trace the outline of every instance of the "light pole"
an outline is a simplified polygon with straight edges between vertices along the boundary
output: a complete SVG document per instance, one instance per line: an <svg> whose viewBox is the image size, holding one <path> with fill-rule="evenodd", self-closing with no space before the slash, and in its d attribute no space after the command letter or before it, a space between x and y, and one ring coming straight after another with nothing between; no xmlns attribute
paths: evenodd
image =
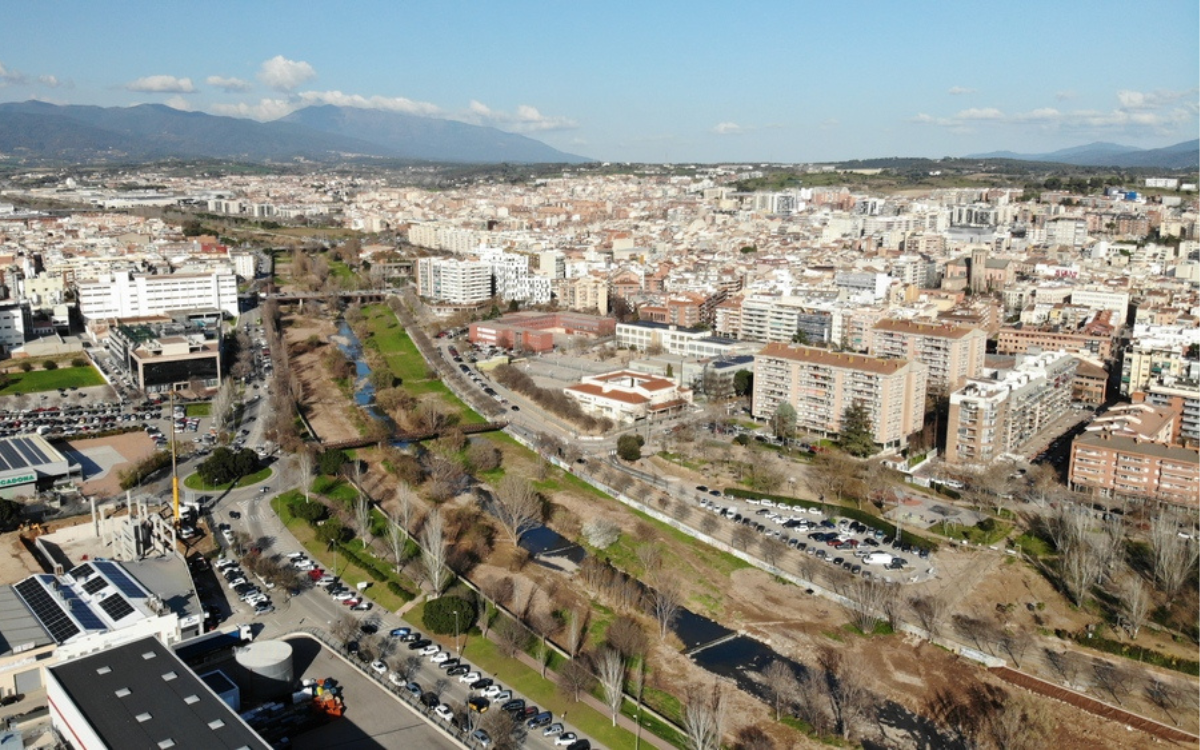
<svg viewBox="0 0 1200 750"><path fill-rule="evenodd" d="M455 640L457 655L461 657L461 648L459 644L459 614L458 610L453 610L453 614L455 618Z"/></svg>

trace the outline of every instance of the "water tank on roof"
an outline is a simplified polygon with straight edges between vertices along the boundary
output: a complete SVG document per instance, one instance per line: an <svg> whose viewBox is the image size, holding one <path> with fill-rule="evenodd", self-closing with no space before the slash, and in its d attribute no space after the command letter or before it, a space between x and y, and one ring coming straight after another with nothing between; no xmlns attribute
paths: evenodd
<svg viewBox="0 0 1200 750"><path fill-rule="evenodd" d="M276 640L269 640L256 642L237 650L235 658L244 679L244 685L255 700L266 700L290 693L294 682L293 661L292 662L293 648L288 642Z"/></svg>

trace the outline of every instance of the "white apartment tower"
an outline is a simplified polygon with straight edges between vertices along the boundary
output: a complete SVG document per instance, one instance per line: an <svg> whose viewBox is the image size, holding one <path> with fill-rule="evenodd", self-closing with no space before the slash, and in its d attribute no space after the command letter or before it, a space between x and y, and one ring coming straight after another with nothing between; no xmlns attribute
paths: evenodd
<svg viewBox="0 0 1200 750"><path fill-rule="evenodd" d="M86 320L162 315L172 311L217 308L233 318L239 314L237 280L236 275L228 270L209 273L186 273L163 275L135 274L128 272L117 272L78 282L77 288L81 313Z"/></svg>

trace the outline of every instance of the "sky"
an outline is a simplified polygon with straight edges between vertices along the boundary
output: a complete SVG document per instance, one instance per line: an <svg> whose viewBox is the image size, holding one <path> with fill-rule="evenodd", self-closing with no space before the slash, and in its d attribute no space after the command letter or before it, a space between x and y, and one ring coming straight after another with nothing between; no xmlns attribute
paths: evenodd
<svg viewBox="0 0 1200 750"><path fill-rule="evenodd" d="M1200 127L1200 4L1193 0L1151 0L1147 3L1056 0L984 2L864 0L819 3L812 0L480 2L275 2L271 0L103 3L63 1L10 3L0 28L0 100L119 106L153 102L206 113L270 120L307 105L326 103L382 108L485 125L527 135L560 149L605 161L664 162L801 162L901 156L945 157L1003 150L1037 154L1101 140L1150 149L1196 138Z"/></svg>

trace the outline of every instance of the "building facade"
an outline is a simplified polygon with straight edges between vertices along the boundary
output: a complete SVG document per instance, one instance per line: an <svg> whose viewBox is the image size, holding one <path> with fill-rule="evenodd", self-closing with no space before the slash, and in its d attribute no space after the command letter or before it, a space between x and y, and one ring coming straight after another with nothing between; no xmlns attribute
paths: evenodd
<svg viewBox="0 0 1200 750"><path fill-rule="evenodd" d="M769 343L755 358L752 414L758 419L769 420L783 402L790 404L796 411L798 429L834 436L840 432L843 416L849 407L858 403L868 410L874 442L888 450L905 446L908 436L920 429L923 424L928 368L924 363L834 352L816 348Z"/></svg>
<svg viewBox="0 0 1200 750"><path fill-rule="evenodd" d="M1105 432L1086 433L1072 442L1069 481L1072 488L1104 497L1138 501L1164 501L1193 508L1200 507L1200 454L1196 450Z"/></svg>
<svg viewBox="0 0 1200 750"><path fill-rule="evenodd" d="M986 334L983 330L964 326L886 319L878 322L872 330L869 349L872 356L920 361L929 367L928 385L931 392L946 393L958 388L969 378L976 377L982 371L986 352Z"/></svg>
<svg viewBox="0 0 1200 750"><path fill-rule="evenodd" d="M1025 443L1066 413L1070 407L1073 381L1078 360L1065 352L1050 352L1021 360L1014 369L997 373L993 379L970 379L967 384L951 394L947 431L946 462L985 466L1006 455L1017 453Z"/></svg>
<svg viewBox="0 0 1200 750"><path fill-rule="evenodd" d="M237 278L231 271L202 274L178 274L158 275L118 272L79 282L77 288L81 315L88 321L105 318L141 317L166 314L174 311L209 308L219 308L227 317L236 317L239 313Z"/></svg>
<svg viewBox="0 0 1200 750"><path fill-rule="evenodd" d="M423 298L455 304L470 304L482 302L493 296L492 269L490 263L452 258L426 257L417 260L416 267L418 294Z"/></svg>

